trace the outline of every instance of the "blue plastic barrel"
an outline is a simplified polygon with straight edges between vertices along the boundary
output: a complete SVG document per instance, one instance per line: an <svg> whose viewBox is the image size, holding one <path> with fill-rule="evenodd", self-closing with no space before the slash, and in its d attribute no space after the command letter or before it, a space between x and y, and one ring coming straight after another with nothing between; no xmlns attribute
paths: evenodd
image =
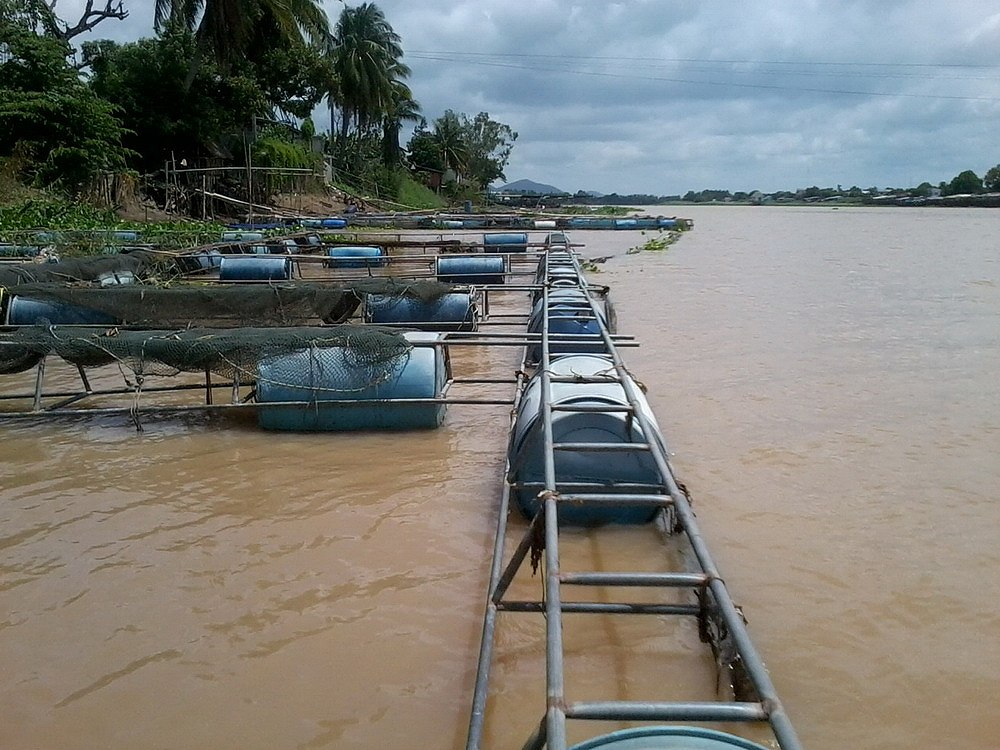
<svg viewBox="0 0 1000 750"><path fill-rule="evenodd" d="M673 218L661 218L663 217L657 219L657 225L662 228L676 228L678 224L677 220Z"/></svg>
<svg viewBox="0 0 1000 750"><path fill-rule="evenodd" d="M290 258L271 255L227 255L222 257L219 275L220 280L233 281L287 280L291 278L292 266Z"/></svg>
<svg viewBox="0 0 1000 750"><path fill-rule="evenodd" d="M383 248L376 246L343 246L329 248L327 252L328 258L324 265L331 268L361 268L383 266L386 261Z"/></svg>
<svg viewBox="0 0 1000 750"><path fill-rule="evenodd" d="M436 275L438 280L445 283L458 284L503 284L505 279L505 264L503 256L491 255L449 255L436 257Z"/></svg>
<svg viewBox="0 0 1000 750"><path fill-rule="evenodd" d="M41 252L41 248L36 246L2 245L0 245L0 257L35 257Z"/></svg>
<svg viewBox="0 0 1000 750"><path fill-rule="evenodd" d="M614 219L607 217L574 217L569 219L569 226L574 228L595 229L609 229L614 228Z"/></svg>
<svg viewBox="0 0 1000 750"><path fill-rule="evenodd" d="M227 231L222 233L221 239L224 241L237 241L241 242L246 241L259 241L264 239L264 235L262 232L240 231Z"/></svg>
<svg viewBox="0 0 1000 750"><path fill-rule="evenodd" d="M519 252L526 252L527 248L528 236L526 233L486 233L483 238L484 247L486 252L512 253Z"/></svg>
<svg viewBox="0 0 1000 750"><path fill-rule="evenodd" d="M299 253L299 247L295 240L290 238L278 240L266 246L266 251L271 254L295 254Z"/></svg>
<svg viewBox="0 0 1000 750"><path fill-rule="evenodd" d="M435 300L427 302L409 297L381 295L366 295L364 306L364 321L373 324L405 324L422 330L441 331L469 331L476 330L478 323L477 311L470 294L453 292L443 295Z"/></svg>
<svg viewBox="0 0 1000 750"><path fill-rule="evenodd" d="M604 494L627 494L636 490L615 487L622 483L659 485L663 483L650 451L596 453L591 451L560 451L554 451L557 484L583 483L596 485L588 491ZM590 379L606 377L608 382L551 383L552 404L616 408L628 404L623 386L614 379L615 373L612 361L605 357L590 355L574 355L557 358L550 363L550 372L556 376L578 376ZM511 483L544 482L545 457L541 413L541 377L537 375L528 382L519 406L509 448L510 478ZM622 411L553 411L552 416L553 441L567 443L646 443L635 418ZM605 523L637 524L650 521L655 515L654 509L626 505L599 508L565 505L560 508L560 521L573 525L593 525ZM540 487L514 488L514 500L525 517L531 518L540 506L537 496ZM648 404L637 388L639 408L654 425L655 433L650 439L666 449Z"/></svg>
<svg viewBox="0 0 1000 750"><path fill-rule="evenodd" d="M582 336L587 337L549 342L549 354L606 353L606 345L600 336L602 325L608 328L608 318L605 304L601 302L596 303L596 317L590 305L587 294L577 287L550 289L548 307L544 307L544 300L540 298L536 300L529 318L527 329L529 333L541 333L543 322L547 316L549 333L554 334ZM532 364L541 361L541 344L533 344L527 348L527 358Z"/></svg>
<svg viewBox="0 0 1000 750"><path fill-rule="evenodd" d="M440 223L443 228L456 229L460 229L464 227L463 221L459 220L444 220Z"/></svg>
<svg viewBox="0 0 1000 750"><path fill-rule="evenodd" d="M322 226L322 220L313 218L304 218L299 221L301 226L311 228L317 228Z"/></svg>
<svg viewBox="0 0 1000 750"><path fill-rule="evenodd" d="M178 255L176 261L177 265L183 270L188 272L218 268L221 266L222 258L223 257L220 251L216 249L210 249L187 255Z"/></svg>
<svg viewBox="0 0 1000 750"><path fill-rule="evenodd" d="M536 220L532 223L535 229L555 229L557 225L556 220Z"/></svg>
<svg viewBox="0 0 1000 750"><path fill-rule="evenodd" d="M257 401L263 404L288 401L303 402L299 405L259 409L258 422L263 429L297 431L342 431L433 428L440 425L445 415L445 403L410 404L393 403L393 399L437 398L442 395L448 376L447 354L442 346L416 346L381 370L361 363L350 351L340 348L306 350L263 360L258 366ZM407 332L406 339L415 344L437 342L440 336L421 332ZM346 402L385 398L383 403L348 406L327 405L331 402Z"/></svg>
<svg viewBox="0 0 1000 750"><path fill-rule="evenodd" d="M615 219L614 224L614 229L637 229L639 223L635 218L631 218L629 219Z"/></svg>
<svg viewBox="0 0 1000 750"><path fill-rule="evenodd" d="M43 301L16 295L8 303L6 324L12 326L31 325L45 321L54 325L110 325L122 322L105 313L64 303Z"/></svg>
<svg viewBox="0 0 1000 750"><path fill-rule="evenodd" d="M733 735L713 730L697 727L671 726L654 726L621 730L576 744L569 750L767 750L763 746Z"/></svg>
<svg viewBox="0 0 1000 750"><path fill-rule="evenodd" d="M325 218L321 220L320 225L324 228L343 228L347 226L347 221L342 218Z"/></svg>
<svg viewBox="0 0 1000 750"><path fill-rule="evenodd" d="M549 264L540 263L536 272L535 279L536 283L561 279L571 279L577 282L581 277L576 268L570 261L560 262L555 262L550 258Z"/></svg>

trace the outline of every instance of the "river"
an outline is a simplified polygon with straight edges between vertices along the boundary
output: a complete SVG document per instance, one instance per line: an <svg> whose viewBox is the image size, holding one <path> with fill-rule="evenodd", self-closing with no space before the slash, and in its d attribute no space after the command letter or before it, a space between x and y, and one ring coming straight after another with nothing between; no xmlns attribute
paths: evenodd
<svg viewBox="0 0 1000 750"><path fill-rule="evenodd" d="M621 332L635 335L642 345L622 354L644 385L672 451L673 466L692 494L703 531L806 749L988 749L1000 733L1000 429L1000 212L987 209L693 207L661 209L694 219L696 228L665 252L627 252L647 238L633 232L575 232L586 257L607 257L592 280L611 286ZM503 457L507 408L454 405L440 430L405 434L274 434L243 418L152 419L141 434L119 417L30 424L3 422L0 446L0 748L40 748L461 748L464 744ZM609 687L618 698L695 675L705 667L695 634L670 640L615 624L573 634L572 685ZM490 747L519 747L542 715L541 624L532 615L504 615L487 732ZM598 550L589 531L570 539L612 569L657 555L655 536L615 531ZM514 351L455 350L455 370L465 376L513 373Z"/></svg>

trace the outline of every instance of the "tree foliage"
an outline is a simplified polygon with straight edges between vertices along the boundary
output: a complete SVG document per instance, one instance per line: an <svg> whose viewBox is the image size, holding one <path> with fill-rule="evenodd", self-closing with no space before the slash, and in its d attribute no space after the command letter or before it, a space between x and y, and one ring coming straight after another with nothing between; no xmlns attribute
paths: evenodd
<svg viewBox="0 0 1000 750"><path fill-rule="evenodd" d="M330 91L331 121L335 107L340 109L340 137L344 142L352 128L360 133L379 121L392 110L398 98L394 83L405 80L411 72L402 62L401 39L388 22L383 13L374 3L365 3L356 7L345 6L334 27L330 55L336 77L336 85Z"/></svg>
<svg viewBox="0 0 1000 750"><path fill-rule="evenodd" d="M518 134L505 124L492 120L486 112L481 112L473 118L448 110L433 122L433 131L427 131L426 121L421 120L407 146L410 163L417 167L439 171L451 170L476 189L483 189L496 179L505 179L504 170Z"/></svg>
<svg viewBox="0 0 1000 750"><path fill-rule="evenodd" d="M93 0L87 3L76 23L72 24L59 17L56 12L57 0L0 0L0 25L10 24L29 31L66 42L81 34L92 30L103 21L109 19L124 20L129 15L122 0L104 0L103 8L99 2L95 8Z"/></svg>
<svg viewBox="0 0 1000 750"><path fill-rule="evenodd" d="M401 181L400 131L405 123L420 120L420 107L407 83L411 70L404 64L401 40L376 3L344 4L332 29L320 0L154 0L156 37L123 44L107 40L84 42L79 56L67 41L105 20L127 17L125 0L90 0L76 5L79 20L60 18L55 6L62 0L0 0L0 155L32 182L79 190L97 173L135 168L152 173L167 160L190 162L209 156L240 163L249 131L256 134L269 123L297 118L313 133L311 115L325 96L330 101L333 159L340 175L385 196ZM423 123L410 142L409 162L444 171L450 167L469 191L502 177L517 133L483 113L471 118L449 110L428 129ZM279 138L263 132L253 150L256 163L315 165L315 155L283 131Z"/></svg>
<svg viewBox="0 0 1000 750"><path fill-rule="evenodd" d="M985 175L983 181L984 187L991 192L996 192L1000 191L1000 164L998 164L988 170Z"/></svg>
<svg viewBox="0 0 1000 750"><path fill-rule="evenodd" d="M253 78L241 75L222 76L210 60L198 68L194 85L189 88L185 85L191 61L196 53L196 42L193 33L176 27L158 39L145 39L122 45L107 41L85 45L83 54L93 70L91 85L94 92L118 107L131 131L126 140L127 145L142 154L138 165L146 170L161 167L167 158L190 159L205 153L217 152L225 136L241 133L250 126L253 117L269 114L269 106L264 94Z"/></svg>
<svg viewBox="0 0 1000 750"><path fill-rule="evenodd" d="M947 192L949 195L964 194L974 194L983 192L983 181L973 170L965 170L954 177L949 184Z"/></svg>
<svg viewBox="0 0 1000 750"><path fill-rule="evenodd" d="M6 52L0 63L0 156L11 157L15 166L20 165L23 176L41 186L52 186L71 192L79 191L100 172L124 170L127 152L122 142L126 134L113 105L100 97L80 80L75 69L66 61L70 50L64 41L50 36L40 36L29 30L12 24L5 24L0 27L0 48Z"/></svg>
<svg viewBox="0 0 1000 750"><path fill-rule="evenodd" d="M445 170L450 169L460 175L465 173L470 155L468 145L461 121L458 115L451 110L447 110L444 114L434 122L433 139Z"/></svg>
<svg viewBox="0 0 1000 750"><path fill-rule="evenodd" d="M443 159L433 132L427 128L427 121L421 117L406 147L409 157L409 161L414 167L443 172L445 168Z"/></svg>
<svg viewBox="0 0 1000 750"><path fill-rule="evenodd" d="M330 35L328 19L320 4L322 0L154 0L154 26L159 31L181 28L194 32L196 44L185 81L185 88L192 87L200 66L209 58L225 73L244 60L253 61L272 47L283 50L305 45L323 48L329 43ZM261 30L266 34L261 45Z"/></svg>
<svg viewBox="0 0 1000 750"><path fill-rule="evenodd" d="M466 147L467 155L465 169L467 176L481 188L485 188L496 180L506 180L504 171L518 134L508 125L492 120L486 112L481 112L471 119L463 115L461 119L461 127Z"/></svg>

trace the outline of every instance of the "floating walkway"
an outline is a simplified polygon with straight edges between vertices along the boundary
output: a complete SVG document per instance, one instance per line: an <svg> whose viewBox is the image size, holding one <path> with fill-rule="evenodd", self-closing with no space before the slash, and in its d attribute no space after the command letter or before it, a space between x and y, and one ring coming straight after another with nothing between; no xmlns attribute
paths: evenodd
<svg viewBox="0 0 1000 750"><path fill-rule="evenodd" d="M748 722L768 724L781 750L798 750L801 745L747 631L741 611L736 607L700 534L688 497L672 473L662 435L645 399L622 360L599 295L593 295L570 246L552 243L539 261L540 282L531 323L542 334L539 347L526 347L511 426L505 487L499 511L467 750L482 748L500 616L544 616L546 700L536 732L525 740L524 749L565 750L568 721L677 722L693 723ZM572 701L568 698L563 639L564 617L570 615L678 618L694 620L734 693L732 700L676 702L604 700ZM570 525L645 524L656 520L674 540L686 543L692 566L658 573L623 571L566 571L560 562L560 531ZM707 750L762 747L742 738L703 727L669 725L624 730L581 743L574 748L697 748ZM541 561L544 579L542 598L528 601L511 598L509 590L518 572ZM577 587L652 592L640 600L600 597L585 601L567 595ZM509 551L512 503L529 522ZM580 327L569 345L553 336L569 318ZM687 602L663 603L655 598L655 591L687 592ZM564 296L570 266L576 272L571 303Z"/></svg>

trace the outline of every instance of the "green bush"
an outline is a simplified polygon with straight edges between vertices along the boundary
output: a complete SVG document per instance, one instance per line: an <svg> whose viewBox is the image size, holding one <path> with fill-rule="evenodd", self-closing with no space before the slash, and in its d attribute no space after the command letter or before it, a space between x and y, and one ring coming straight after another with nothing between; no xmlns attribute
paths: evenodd
<svg viewBox="0 0 1000 750"><path fill-rule="evenodd" d="M443 208L447 203L431 189L404 173L401 177L399 189L397 195L397 202L407 207L418 209L430 209Z"/></svg>

